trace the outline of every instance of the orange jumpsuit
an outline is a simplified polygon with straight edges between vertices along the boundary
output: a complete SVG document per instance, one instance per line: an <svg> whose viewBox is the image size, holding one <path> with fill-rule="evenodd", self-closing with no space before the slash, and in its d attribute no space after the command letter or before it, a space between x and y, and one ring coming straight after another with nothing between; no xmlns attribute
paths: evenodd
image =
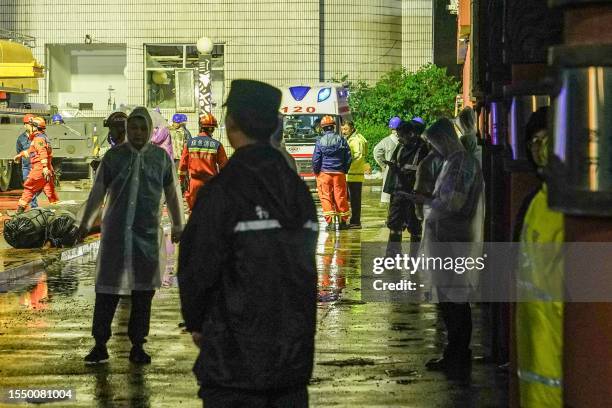
<svg viewBox="0 0 612 408"><path fill-rule="evenodd" d="M26 207L31 201L35 194L42 190L47 197L50 203L60 201L55 189L54 177L52 163L52 148L46 135L43 132L37 131L30 136L32 141L28 150L26 151L29 156L31 165L31 170L24 184L24 190L19 200L19 206ZM47 181L43 174L43 168L46 166L49 170L51 175Z"/></svg>
<svg viewBox="0 0 612 408"><path fill-rule="evenodd" d="M181 157L179 167L180 179L182 183L187 174L189 177L189 187L185 195L189 208L192 209L195 203L198 191L201 187L213 177L219 173L220 169L224 167L228 160L226 153L223 146L219 141L214 139L204 132L196 136L189 139L185 144Z"/></svg>
<svg viewBox="0 0 612 408"><path fill-rule="evenodd" d="M328 224L332 223L335 216L339 216L341 221L346 222L349 220L350 213L347 190L346 176L344 173L320 172L316 178L317 190L326 222Z"/></svg>

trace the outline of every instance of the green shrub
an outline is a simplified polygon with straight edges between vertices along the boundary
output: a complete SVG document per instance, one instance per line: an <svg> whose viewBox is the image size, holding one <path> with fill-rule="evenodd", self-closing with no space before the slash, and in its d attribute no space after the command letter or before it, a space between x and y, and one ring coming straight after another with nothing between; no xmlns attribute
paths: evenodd
<svg viewBox="0 0 612 408"><path fill-rule="evenodd" d="M338 80L347 83L350 91L349 102L357 130L362 133L369 143L368 161L373 168L378 167L372 157L372 151L377 142L389 134L388 123L389 119L396 115L406 120L419 115L429 124L442 117L449 117L453 115L456 95L459 91L459 82L453 77L447 74L446 69L431 65L427 65L414 72L401 68L387 72L375 85L369 85L363 81L351 82L347 75Z"/></svg>

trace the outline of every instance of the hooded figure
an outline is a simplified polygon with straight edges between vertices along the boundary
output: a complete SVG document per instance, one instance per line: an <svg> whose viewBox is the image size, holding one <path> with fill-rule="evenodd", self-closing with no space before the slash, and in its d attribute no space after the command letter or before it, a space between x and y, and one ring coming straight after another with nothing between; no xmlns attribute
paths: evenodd
<svg viewBox="0 0 612 408"><path fill-rule="evenodd" d="M78 225L89 228L93 222L101 205L106 201L102 221L102 234L98 260L97 292L116 294L129 294L131 290L145 290L158 288L160 284L160 273L164 265L159 262L161 241L163 237L160 225L162 210L162 192L165 196L174 232L181 231L183 224L182 207L173 164L168 156L161 154L165 150L147 143L138 151L130 141L107 151L100 165L95 182ZM150 131L152 121L146 108L137 107L128 117L128 122L135 117L144 118Z"/></svg>
<svg viewBox="0 0 612 408"><path fill-rule="evenodd" d="M449 258L471 257L476 258L482 256L482 243L484 212L483 189L483 177L478 161L465 150L455 133L452 122L447 119L440 119L427 130L426 137L433 147L444 159L442 170L436 182L432 198L429 202L431 210L424 223L421 251L427 258ZM478 284L478 269L466 267L464 271L443 269L438 266L426 272L431 273L434 300L439 301L442 315L448 334L448 343L442 359L430 361L427 366L431 369L444 369L456 364L468 363L472 357L469 347L471 335L471 312L468 299Z"/></svg>
<svg viewBox="0 0 612 408"><path fill-rule="evenodd" d="M174 160L174 152L173 148L172 137L169 130L166 126L160 125L159 127L155 127L152 132L151 143L160 147L165 150L171 159Z"/></svg>
<svg viewBox="0 0 612 408"><path fill-rule="evenodd" d="M465 107L459 114L455 121L456 129L459 135L459 139L467 152L473 155L478 161L481 166L482 164L482 152L481 148L478 144L476 124L476 115L474 111L471 107Z"/></svg>
<svg viewBox="0 0 612 408"><path fill-rule="evenodd" d="M93 333L98 349L97 357L106 353L105 344L110 336L110 326L112 315L102 313L100 309L115 301L113 295L133 295L133 311L135 307L136 294L149 292L151 299L155 289L161 287L161 275L165 268L164 234L160 224L164 195L172 225L173 240L177 242L183 227L183 211L173 162L164 150L149 143L152 126L151 118L146 108L138 107L128 116L128 142L109 150L103 157L87 202L78 220L80 235L89 230L102 204L105 203L102 219L100 247L98 254L96 284L96 309L94 313ZM138 321L130 322L128 333L133 344L141 347L148 330L148 315ZM105 305L98 307L98 298L102 299L109 296ZM143 324L146 317L145 329L136 327ZM147 305L150 313L150 298Z"/></svg>

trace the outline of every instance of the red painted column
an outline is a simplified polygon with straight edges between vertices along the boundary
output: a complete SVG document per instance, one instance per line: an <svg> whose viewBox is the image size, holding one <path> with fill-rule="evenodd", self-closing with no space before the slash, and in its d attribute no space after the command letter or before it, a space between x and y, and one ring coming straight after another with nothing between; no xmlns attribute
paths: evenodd
<svg viewBox="0 0 612 408"><path fill-rule="evenodd" d="M565 307L564 320L564 402L567 407L587 407L591 408L608 407L612 404L612 303L567 303ZM574 7L567 8L564 13L564 37L566 45L612 44L612 4L578 4ZM568 215L566 219L566 242L612 242L612 218L581 217ZM599 270L600 274L612 274L612 264L604 270ZM612 100L606 100L608 105L612 110Z"/></svg>

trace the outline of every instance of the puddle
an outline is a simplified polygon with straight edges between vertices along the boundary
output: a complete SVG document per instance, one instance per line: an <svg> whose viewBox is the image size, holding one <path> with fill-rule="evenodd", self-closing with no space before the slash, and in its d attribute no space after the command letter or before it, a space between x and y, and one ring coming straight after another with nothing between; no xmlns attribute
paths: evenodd
<svg viewBox="0 0 612 408"><path fill-rule="evenodd" d="M46 308L45 304L52 304L55 297L85 297L93 299L96 263L99 241L96 240L77 247L66 250L61 253L56 252L53 258L48 258L42 263L33 265L30 270L18 275L14 279L6 274L0 284L0 302L14 304L15 294L18 298L18 305L33 310ZM167 263L162 282L163 287L176 286L175 265L175 246L171 243L170 236L166 236Z"/></svg>

